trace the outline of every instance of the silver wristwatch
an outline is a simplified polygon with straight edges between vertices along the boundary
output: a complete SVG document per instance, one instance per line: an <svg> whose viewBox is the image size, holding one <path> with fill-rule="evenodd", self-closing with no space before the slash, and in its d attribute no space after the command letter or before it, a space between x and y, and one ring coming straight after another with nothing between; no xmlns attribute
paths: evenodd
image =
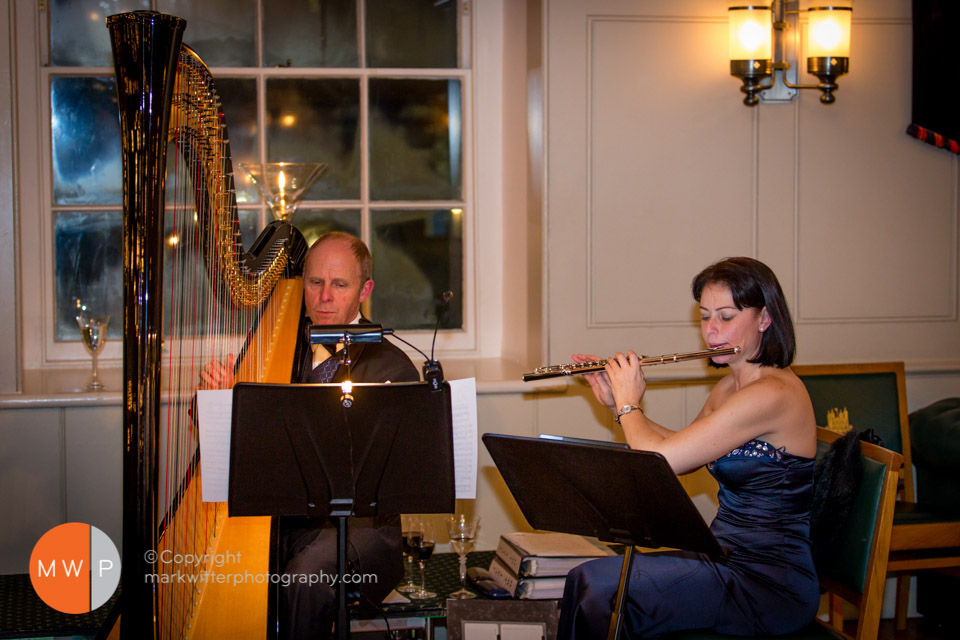
<svg viewBox="0 0 960 640"><path fill-rule="evenodd" d="M635 410L642 412L642 408L636 405L626 404L620 408L617 414L616 419L617 424L621 424L621 417Z"/></svg>

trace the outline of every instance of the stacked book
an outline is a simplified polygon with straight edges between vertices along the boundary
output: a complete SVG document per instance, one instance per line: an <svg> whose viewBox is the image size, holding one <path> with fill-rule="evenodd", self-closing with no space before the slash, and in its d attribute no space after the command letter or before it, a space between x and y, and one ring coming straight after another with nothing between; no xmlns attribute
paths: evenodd
<svg viewBox="0 0 960 640"><path fill-rule="evenodd" d="M550 599L562 597L566 576L571 569L586 561L601 557L616 555L610 548L595 539L564 533L539 533L518 532L503 534L500 538L495 557L489 569L490 576L502 587L518 599Z"/></svg>

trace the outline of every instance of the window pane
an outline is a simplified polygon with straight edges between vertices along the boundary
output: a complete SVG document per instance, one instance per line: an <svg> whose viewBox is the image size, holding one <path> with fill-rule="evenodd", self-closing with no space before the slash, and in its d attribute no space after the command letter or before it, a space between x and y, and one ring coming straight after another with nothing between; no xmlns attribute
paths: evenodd
<svg viewBox="0 0 960 640"><path fill-rule="evenodd" d="M268 80L266 101L267 157L268 162L327 162L328 168L306 196L305 200L356 199L360 198L359 105L359 81L355 79L332 78L324 79L294 79L280 78Z"/></svg>
<svg viewBox="0 0 960 640"><path fill-rule="evenodd" d="M317 209L313 210L300 208L294 216L292 222L304 236L309 247L321 234L331 231L343 231L358 237L361 237L361 223L359 210L351 209Z"/></svg>
<svg viewBox="0 0 960 640"><path fill-rule="evenodd" d="M52 77L51 82L51 128L53 184L53 196L55 204L120 204L122 200L122 170L118 107L116 103L115 82L112 77Z"/></svg>
<svg viewBox="0 0 960 640"><path fill-rule="evenodd" d="M111 315L107 336L111 339L122 336L123 319L122 294L122 215L118 212L62 212L54 213L56 325L55 338L59 340L80 340L75 317L78 298L86 306L89 315Z"/></svg>
<svg viewBox="0 0 960 640"><path fill-rule="evenodd" d="M263 21L264 67L358 67L358 59L356 0L271 0L264 8Z"/></svg>
<svg viewBox="0 0 960 640"><path fill-rule="evenodd" d="M370 105L370 197L375 200L422 200L426 199L461 200L461 133L460 80L400 79L372 78L369 83Z"/></svg>
<svg viewBox="0 0 960 640"><path fill-rule="evenodd" d="M248 67L257 66L255 33L256 13L256 0L158 0L156 10L186 19L187 23L182 42L194 50L208 67Z"/></svg>
<svg viewBox="0 0 960 640"><path fill-rule="evenodd" d="M56 340L79 341L79 334L75 319L76 300L81 300L91 315L111 315L108 338L120 338L123 330L122 282L122 214L118 212L57 212L54 217L56 300ZM167 337L171 310L170 285L174 271L182 283L185 277L191 284L186 286L193 291L191 308L195 310L195 317L186 315L182 309L178 311L178 317L192 323L191 331L198 334L206 329L206 324L213 315L210 308L215 302L209 284L209 276L201 255L194 243L181 240L170 242L176 234L172 216L169 208L165 220L164 243L164 332ZM238 212L243 246L248 249L262 230L258 209ZM180 210L182 216L189 208Z"/></svg>
<svg viewBox="0 0 960 640"><path fill-rule="evenodd" d="M174 328L180 336L196 336L212 332L222 336L250 323L255 311L238 309L231 305L223 306L216 296L211 281L215 274L219 278L219 269L209 269L204 260L201 245L208 235L196 232L192 203L181 204L176 207L167 207L164 217L163 268L163 318L162 322L164 338L169 338ZM239 211L239 226L244 247L250 247L262 229L257 210Z"/></svg>
<svg viewBox="0 0 960 640"><path fill-rule="evenodd" d="M52 0L49 5L50 46L51 64L55 66L114 66L109 35L105 21L107 16L136 10L149 9L149 0L112 0L108 2L101 0Z"/></svg>
<svg viewBox="0 0 960 640"><path fill-rule="evenodd" d="M79 340L74 311L78 297L96 315L111 315L108 337L115 338L122 335L122 214L118 212L55 212L54 217L56 300L56 340ZM179 271L181 278L185 268L190 268L197 284L198 308L212 304L206 272L200 255L183 243L165 242L164 283L170 283L175 247L181 259ZM174 144L168 144L168 166L167 187L168 201L173 201L178 191L182 202L185 198L191 211L193 206L192 183ZM247 249L262 229L258 209L238 211L242 241ZM172 216L167 215L165 237L168 241L174 233ZM170 305L169 295L165 295L164 314L169 313ZM197 318L201 323L205 321L206 315L202 314ZM204 326L195 326L195 331L202 331Z"/></svg>
<svg viewBox="0 0 960 640"><path fill-rule="evenodd" d="M227 128L235 185L237 203L259 203L259 197L256 186L249 182L238 169L239 163L256 161L258 157L257 147L256 92L255 80L224 78L216 81L216 87L221 99L221 104ZM175 144L171 142L167 146L166 201L170 203L176 201L178 190L193 188L190 178L196 171L192 159L189 167L184 164L183 159Z"/></svg>
<svg viewBox="0 0 960 640"><path fill-rule="evenodd" d="M224 117L227 126L238 203L259 203L259 196L256 186L249 183L238 174L239 170L238 165L243 162L255 162L259 160L256 111L257 100L256 95L256 81L251 78L218 78L215 83L222 102Z"/></svg>
<svg viewBox="0 0 960 640"><path fill-rule="evenodd" d="M371 299L372 313L377 322L400 329L433 329L442 301L442 293L449 290L454 293L441 322L442 328L462 328L463 279L462 266L462 213L446 210L381 210L371 212L372 243L371 250L374 260L374 280L384 286L375 286Z"/></svg>
<svg viewBox="0 0 960 640"><path fill-rule="evenodd" d="M260 218L260 210L256 209L238 210L238 221L241 234L241 241L245 250L249 251L255 241L265 227Z"/></svg>
<svg viewBox="0 0 960 640"><path fill-rule="evenodd" d="M458 64L457 53L457 0L366 0L366 61L368 67L409 68L456 68Z"/></svg>

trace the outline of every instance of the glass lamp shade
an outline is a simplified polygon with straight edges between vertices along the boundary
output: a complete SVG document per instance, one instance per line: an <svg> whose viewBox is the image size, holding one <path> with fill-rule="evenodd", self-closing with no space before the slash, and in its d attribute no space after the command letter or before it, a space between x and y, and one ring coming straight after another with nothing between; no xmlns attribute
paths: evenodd
<svg viewBox="0 0 960 640"><path fill-rule="evenodd" d="M770 60L772 56L772 30L771 6L743 5L744 6L729 6L730 60Z"/></svg>
<svg viewBox="0 0 960 640"><path fill-rule="evenodd" d="M276 219L286 221L294 214L305 194L327 167L326 163L299 163L279 162L266 164L240 163L239 168L258 188L260 194L268 204Z"/></svg>
<svg viewBox="0 0 960 640"><path fill-rule="evenodd" d="M808 11L808 32L806 56L810 58L849 58L852 11L850 7L811 7Z"/></svg>

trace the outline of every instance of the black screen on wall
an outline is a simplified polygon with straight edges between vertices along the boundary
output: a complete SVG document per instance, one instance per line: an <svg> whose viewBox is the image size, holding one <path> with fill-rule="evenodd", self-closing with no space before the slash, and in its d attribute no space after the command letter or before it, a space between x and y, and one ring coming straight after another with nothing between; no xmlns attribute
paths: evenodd
<svg viewBox="0 0 960 640"><path fill-rule="evenodd" d="M913 0L913 63L911 124L907 132L927 142L957 153L957 144L960 139L960 3L956 0Z"/></svg>

